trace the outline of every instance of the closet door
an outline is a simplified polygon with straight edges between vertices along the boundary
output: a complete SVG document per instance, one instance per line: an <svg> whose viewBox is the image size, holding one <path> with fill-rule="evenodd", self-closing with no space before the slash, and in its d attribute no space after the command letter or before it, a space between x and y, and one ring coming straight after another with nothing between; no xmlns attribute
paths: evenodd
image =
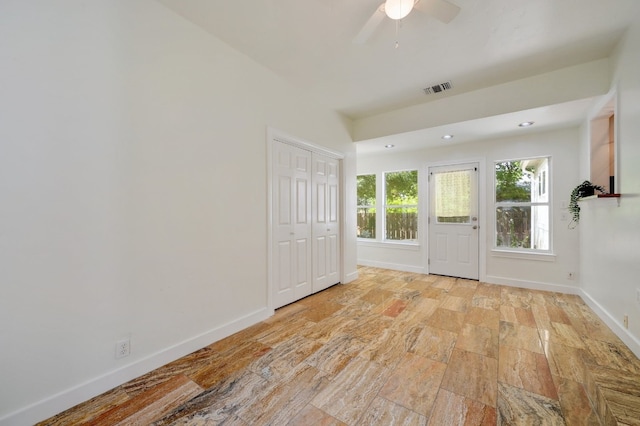
<svg viewBox="0 0 640 426"><path fill-rule="evenodd" d="M274 308L280 307L307 296L312 292L312 277L311 207L311 183L312 169L311 152L279 142L274 142L272 183L273 192L273 235L272 240L273 266L273 284Z"/></svg>
<svg viewBox="0 0 640 426"><path fill-rule="evenodd" d="M312 198L313 245L312 250L313 292L320 291L339 282L340 260L340 245L339 196L339 160L322 155L314 153L312 154L313 172L312 183L313 187Z"/></svg>

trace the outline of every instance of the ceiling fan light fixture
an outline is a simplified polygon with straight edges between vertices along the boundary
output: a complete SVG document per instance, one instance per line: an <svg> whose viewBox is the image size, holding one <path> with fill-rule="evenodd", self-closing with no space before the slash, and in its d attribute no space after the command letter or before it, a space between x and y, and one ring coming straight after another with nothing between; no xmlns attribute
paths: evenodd
<svg viewBox="0 0 640 426"><path fill-rule="evenodd" d="M414 4L414 0L386 0L384 8L387 16L392 19L397 20L403 19L405 17L410 13L413 8Z"/></svg>

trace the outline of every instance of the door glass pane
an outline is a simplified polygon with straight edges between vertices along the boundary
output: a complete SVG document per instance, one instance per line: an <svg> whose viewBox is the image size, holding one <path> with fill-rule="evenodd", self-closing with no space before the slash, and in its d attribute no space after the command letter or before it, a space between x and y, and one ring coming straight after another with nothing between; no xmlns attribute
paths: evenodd
<svg viewBox="0 0 640 426"><path fill-rule="evenodd" d="M470 223L471 207L471 184L472 170L460 170L456 171L437 173L434 175L435 183L435 216L438 223Z"/></svg>

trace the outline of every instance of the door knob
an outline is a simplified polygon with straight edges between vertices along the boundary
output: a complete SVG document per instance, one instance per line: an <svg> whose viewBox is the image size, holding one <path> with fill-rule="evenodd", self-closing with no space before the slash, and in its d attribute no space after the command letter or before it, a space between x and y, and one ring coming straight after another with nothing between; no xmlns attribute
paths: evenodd
<svg viewBox="0 0 640 426"><path fill-rule="evenodd" d="M473 230L480 228L476 225L475 225L471 228L473 229L475 229Z"/></svg>
<svg viewBox="0 0 640 426"><path fill-rule="evenodd" d="M476 221L479 219L476 217L472 217L472 221Z"/></svg>

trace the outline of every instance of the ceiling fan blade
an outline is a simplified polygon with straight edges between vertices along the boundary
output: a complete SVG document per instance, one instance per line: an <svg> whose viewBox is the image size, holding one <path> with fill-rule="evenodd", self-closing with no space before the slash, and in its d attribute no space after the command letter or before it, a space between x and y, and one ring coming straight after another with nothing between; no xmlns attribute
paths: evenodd
<svg viewBox="0 0 640 426"><path fill-rule="evenodd" d="M353 40L353 43L359 44L363 44L367 42L377 28L384 19L386 15L384 11L384 3L378 7L373 14L368 20Z"/></svg>
<svg viewBox="0 0 640 426"><path fill-rule="evenodd" d="M415 6L416 8L441 21L444 23L448 23L456 17L460 11L460 7L445 0L419 0Z"/></svg>

